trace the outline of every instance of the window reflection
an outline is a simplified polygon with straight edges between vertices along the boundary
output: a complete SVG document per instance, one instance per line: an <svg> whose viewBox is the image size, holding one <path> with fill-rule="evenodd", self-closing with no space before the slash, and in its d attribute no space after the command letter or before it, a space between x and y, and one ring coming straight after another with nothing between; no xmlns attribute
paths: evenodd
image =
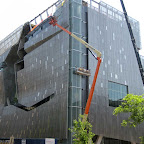
<svg viewBox="0 0 144 144"><path fill-rule="evenodd" d="M108 84L108 92L109 102L109 106L118 107L121 103L123 98L127 95L128 91L128 86L112 82L109 81Z"/></svg>

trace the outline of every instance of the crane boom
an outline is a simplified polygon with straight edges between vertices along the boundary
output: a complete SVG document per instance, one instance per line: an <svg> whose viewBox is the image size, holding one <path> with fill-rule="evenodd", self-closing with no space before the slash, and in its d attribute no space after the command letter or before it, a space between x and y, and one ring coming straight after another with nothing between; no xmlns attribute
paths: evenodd
<svg viewBox="0 0 144 144"><path fill-rule="evenodd" d="M123 1L124 0L120 0L123 11L126 21L128 28L131 38L131 39L133 46L136 56L139 68L143 83L144 85L144 69L143 69L141 60L139 55L138 48L137 47L135 38L133 32L131 25L129 21L128 15Z"/></svg>

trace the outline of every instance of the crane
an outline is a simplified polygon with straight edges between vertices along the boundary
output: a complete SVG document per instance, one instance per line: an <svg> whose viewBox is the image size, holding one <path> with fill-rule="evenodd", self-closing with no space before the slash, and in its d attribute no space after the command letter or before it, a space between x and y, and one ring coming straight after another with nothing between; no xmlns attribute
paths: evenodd
<svg viewBox="0 0 144 144"><path fill-rule="evenodd" d="M133 46L136 56L139 68L143 83L144 85L144 68L143 70L141 59L139 55L138 48L137 47L135 38L133 32L131 25L129 21L128 15L124 4L123 0L120 0L120 1L123 11L126 21L130 35Z"/></svg>
<svg viewBox="0 0 144 144"><path fill-rule="evenodd" d="M78 37L77 36L66 29L62 27L62 26L57 23L56 17L52 16L50 21L49 24L55 26L59 27L61 29L67 33L75 39L81 43L87 48L91 51L93 51L97 56L96 58L98 61L96 68L96 70L94 76L92 85L90 91L87 102L84 114L83 122L84 121L87 119L91 103L93 95L96 82L100 66L102 60L101 59L101 54L102 56L101 52L96 49L80 38Z"/></svg>

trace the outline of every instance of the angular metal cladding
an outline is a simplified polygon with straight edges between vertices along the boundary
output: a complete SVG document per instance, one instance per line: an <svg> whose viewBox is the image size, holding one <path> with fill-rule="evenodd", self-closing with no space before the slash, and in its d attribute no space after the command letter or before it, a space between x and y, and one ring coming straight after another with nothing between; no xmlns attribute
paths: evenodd
<svg viewBox="0 0 144 144"><path fill-rule="evenodd" d="M24 64L23 68L17 70L16 75L17 88L18 92L17 96L20 108L22 106L31 111L25 111L11 105L4 107L5 102L11 104L5 101L7 100L1 96L2 104L0 104L0 136L6 138L10 137L12 132L15 138L24 138L22 137L30 138L34 138L57 137L63 139L67 139L67 110L68 86L69 64L69 36L65 35L62 31L47 27L46 22L41 23L42 29L38 27L36 31L31 35L26 38L26 42L24 46L20 46L20 50L28 52L26 53L20 53ZM69 25L69 21L68 17L69 15L68 10L69 4L63 8L64 11L60 22L67 29ZM53 98L47 99L47 98L52 92L56 92ZM37 106L38 103L44 101L44 103ZM14 52L12 50L9 54ZM21 64L19 62L15 64ZM20 45L22 45L22 40ZM1 107L3 109L1 112ZM16 96L12 94L12 96Z"/></svg>
<svg viewBox="0 0 144 144"><path fill-rule="evenodd" d="M18 102L22 105L26 106L30 110L32 106L43 100L55 90L55 96L46 103L28 112L22 110L11 105L5 106L4 108L5 101L3 93L3 84L0 90L1 99L0 104L0 136L5 138L10 137L12 132L15 138L35 138L56 137L60 139L67 139L68 135L67 126L68 128L68 112L69 114L69 123L72 124L72 118L76 118L77 114L84 108L90 85L91 86L95 69L97 63L94 57L93 53L88 52L88 58L87 55L87 51L74 41L72 46L68 34L58 29L59 28L54 28L47 23L43 22L33 33L29 33L25 43L24 48L27 53L24 57L24 67L17 72L16 80L19 94L18 98ZM82 32L78 36L87 41L87 30L88 32L88 42L92 47L96 47L100 51L102 51L102 62L96 87L94 92L94 96L92 100L92 104L90 108L89 119L93 126L93 131L98 135L102 134L107 137L129 141L139 141L138 137L142 135L143 125L136 129L121 128L120 121L127 116L123 115L117 117L112 115L114 108L109 106L108 87L108 81L111 81L125 85L127 85L130 93L143 94L143 86L137 64L136 60L134 59L135 55L131 48L129 34L125 31L126 25L123 21L115 17L117 13L114 16L110 15L110 11L108 11L108 15L103 11L105 8L105 4L101 3L102 9L93 9L87 8L89 12L85 12L82 20L73 16L74 21L76 26L79 28L77 24L83 23ZM61 18L58 20L60 25L69 30L69 10L69 3L64 4ZM77 65L91 70L91 77L89 77L89 81L84 77L80 78L81 76L73 74L73 71ZM79 12L81 5L76 2L70 5L74 6L78 5L74 12ZM0 73L0 85L4 81L2 71ZM86 13L88 14L88 24L82 21L85 20ZM68 105L68 97L72 100L71 105ZM82 102L82 108L77 106ZM72 79L74 85L70 85ZM2 57L0 57L0 61L3 62ZM69 89L73 93L68 93ZM70 62L72 67L69 68ZM75 20L79 20L76 24ZM2 55L6 55L7 51ZM70 79L69 74L71 74L71 79ZM80 29L74 29L78 31ZM84 61L79 61L81 59Z"/></svg>
<svg viewBox="0 0 144 144"><path fill-rule="evenodd" d="M127 128L121 127L121 121L127 117L126 115L122 114L117 117L112 115L114 108L109 106L108 83L109 81L128 86L128 92L139 95L143 94L143 84L139 70L138 65L133 47L128 30L126 32L127 26L122 13L118 11L117 12L110 6L104 3L100 3L100 7L98 10L97 8L93 9L89 8L88 11L88 40L90 44L94 47L98 48L102 53L102 62L96 86L92 104L90 108L90 114L89 119L93 126L93 130L97 135L104 134L105 137L113 138L121 140L130 141L134 141L139 142L139 136L142 135L142 131L144 131L144 127L143 123L140 127L134 128ZM93 57L89 52L89 66L92 76L94 73L94 68L96 64ZM130 21L137 36L140 40L139 34L136 30L136 27L139 27L137 21L131 18ZM89 79L89 84L91 85L93 79L91 76ZM111 12L117 14L115 15L111 15ZM108 10L108 13L104 12Z"/></svg>

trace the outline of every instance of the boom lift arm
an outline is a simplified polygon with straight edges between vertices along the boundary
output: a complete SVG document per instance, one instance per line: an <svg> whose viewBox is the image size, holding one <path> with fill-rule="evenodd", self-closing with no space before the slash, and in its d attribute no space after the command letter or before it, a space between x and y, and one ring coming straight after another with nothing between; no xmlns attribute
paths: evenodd
<svg viewBox="0 0 144 144"><path fill-rule="evenodd" d="M78 37L74 34L64 28L58 24L56 18L54 17L52 17L50 22L49 22L51 25L59 27L61 29L70 35L81 43L87 47L85 48L87 48L91 50L98 55L97 56L97 57L101 57L101 52L97 50L91 46L86 42L80 38Z"/></svg>
<svg viewBox="0 0 144 144"><path fill-rule="evenodd" d="M84 121L86 120L88 116L89 110L91 103L94 91L97 78L100 66L102 60L101 59L101 52L91 46L86 42L69 31L58 24L56 18L54 17L52 17L50 22L49 22L51 25L59 27L61 29L67 33L78 41L84 45L85 45L85 47L97 54L97 59L98 61L94 77L93 81L89 95L86 106L84 114L84 118L83 121Z"/></svg>
<svg viewBox="0 0 144 144"><path fill-rule="evenodd" d="M144 85L144 69L143 69L141 61L137 47L135 38L134 37L134 36L131 25L129 21L129 20L125 6L123 0L120 0L123 11L126 21L129 31L131 38L132 43L133 45L137 60L139 68L143 83Z"/></svg>

